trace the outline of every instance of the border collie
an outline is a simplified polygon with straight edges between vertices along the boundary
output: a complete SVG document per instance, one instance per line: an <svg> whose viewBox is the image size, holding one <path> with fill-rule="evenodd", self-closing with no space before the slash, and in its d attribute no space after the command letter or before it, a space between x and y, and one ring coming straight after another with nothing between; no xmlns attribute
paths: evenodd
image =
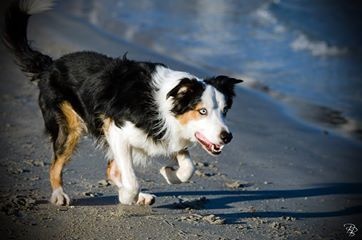
<svg viewBox="0 0 362 240"><path fill-rule="evenodd" d="M31 48L27 39L27 28L28 20L31 15L50 9L53 5L53 0L15 0L10 6L5 16L4 43L13 53L18 64L31 80L37 82L39 89L39 105L43 115L45 127L51 138L54 154L50 169L50 181L52 189L51 202L57 205L69 205L70 201L62 186L62 168L69 162L79 140L84 133L90 133L105 150L108 161L107 176L118 187L119 201L123 204L135 204L152 205L156 199L154 195L140 192L140 186L134 171L134 165L145 164L148 157L164 155L175 159L175 167L165 166L159 171L170 185L188 181L194 173L194 166L187 148L198 142L211 156L220 154L225 144L231 142L232 134L223 120L232 105L234 95L234 85L243 81L225 76L219 76L201 79L189 73L172 70L163 64L159 63L133 61L126 58L113 58L94 52L78 52L67 54L55 60Z"/></svg>

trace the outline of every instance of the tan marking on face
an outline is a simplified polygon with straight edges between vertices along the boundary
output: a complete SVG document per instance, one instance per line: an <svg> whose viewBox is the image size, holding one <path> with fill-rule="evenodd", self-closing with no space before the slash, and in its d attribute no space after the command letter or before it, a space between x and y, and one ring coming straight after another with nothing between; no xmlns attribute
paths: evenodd
<svg viewBox="0 0 362 240"><path fill-rule="evenodd" d="M52 190L62 186L62 170L64 165L68 163L75 148L83 132L87 131L86 125L79 115L76 113L69 102L65 101L60 105L60 109L62 113L62 120L58 123L60 127L58 137L56 141L59 143L58 149L56 149L55 155L50 168L50 179Z"/></svg>
<svg viewBox="0 0 362 240"><path fill-rule="evenodd" d="M195 108L189 111L188 111L181 115L177 116L177 120L179 121L181 125L185 125L191 121L197 120L201 118L202 116L201 114L200 116L199 110L204 107L202 103L198 103L195 107Z"/></svg>

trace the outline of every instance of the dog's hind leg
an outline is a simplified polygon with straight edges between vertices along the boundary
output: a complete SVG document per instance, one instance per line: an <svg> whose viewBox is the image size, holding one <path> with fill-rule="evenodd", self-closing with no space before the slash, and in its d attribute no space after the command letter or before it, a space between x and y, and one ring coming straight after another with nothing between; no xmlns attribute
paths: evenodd
<svg viewBox="0 0 362 240"><path fill-rule="evenodd" d="M177 161L179 166L176 170L175 168L168 166L162 167L160 170L161 175L165 178L168 184L177 184L188 181L192 176L195 170L195 168L190 156L189 152L187 150L183 150L179 152L178 152L176 156Z"/></svg>
<svg viewBox="0 0 362 240"><path fill-rule="evenodd" d="M122 185L121 174L121 173L114 160L110 160L109 162L108 160L107 171L107 179L113 182L119 189L123 187ZM136 200L136 204L143 205L152 205L155 201L155 195L150 194L141 192L139 192L137 202Z"/></svg>
<svg viewBox="0 0 362 240"><path fill-rule="evenodd" d="M54 122L49 123L53 119L44 117L46 125L49 130L50 124L54 124L52 125L53 130L57 127L56 131L51 132L53 143L54 157L50 169L50 181L52 189L52 195L50 200L53 204L58 205L69 205L70 201L68 195L64 193L63 189L62 172L63 168L70 160L71 156L74 151L77 144L82 133L85 129L84 123L68 102L63 102L59 107L59 111L56 113L57 115ZM56 126L54 126L55 123L56 121Z"/></svg>

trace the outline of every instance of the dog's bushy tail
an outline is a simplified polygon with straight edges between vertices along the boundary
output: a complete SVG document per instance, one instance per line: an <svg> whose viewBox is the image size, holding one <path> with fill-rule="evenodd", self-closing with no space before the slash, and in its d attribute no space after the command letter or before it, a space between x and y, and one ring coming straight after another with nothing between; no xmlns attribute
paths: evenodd
<svg viewBox="0 0 362 240"><path fill-rule="evenodd" d="M52 58L37 51L31 48L27 38L27 29L28 21L30 16L47 10L51 8L53 4L53 0L14 0L11 4L5 15L5 23L3 35L3 42L12 52L15 55L17 64L18 64L23 72L27 73L32 81L38 78L38 75L46 70L52 63Z"/></svg>

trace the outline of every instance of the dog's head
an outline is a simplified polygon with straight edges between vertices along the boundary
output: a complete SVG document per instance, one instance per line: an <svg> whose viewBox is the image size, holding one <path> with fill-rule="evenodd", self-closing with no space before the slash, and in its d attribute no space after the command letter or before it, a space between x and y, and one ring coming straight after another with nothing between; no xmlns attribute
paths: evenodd
<svg viewBox="0 0 362 240"><path fill-rule="evenodd" d="M206 151L212 155L216 155L220 154L224 145L230 142L232 138L232 134L224 121L228 111L232 105L234 95L234 85L243 81L225 76L218 76L199 81L201 80L187 78L181 79L179 83L167 94L167 98L172 98L173 103L171 111L179 122L182 127L182 137L193 142L198 142Z"/></svg>

